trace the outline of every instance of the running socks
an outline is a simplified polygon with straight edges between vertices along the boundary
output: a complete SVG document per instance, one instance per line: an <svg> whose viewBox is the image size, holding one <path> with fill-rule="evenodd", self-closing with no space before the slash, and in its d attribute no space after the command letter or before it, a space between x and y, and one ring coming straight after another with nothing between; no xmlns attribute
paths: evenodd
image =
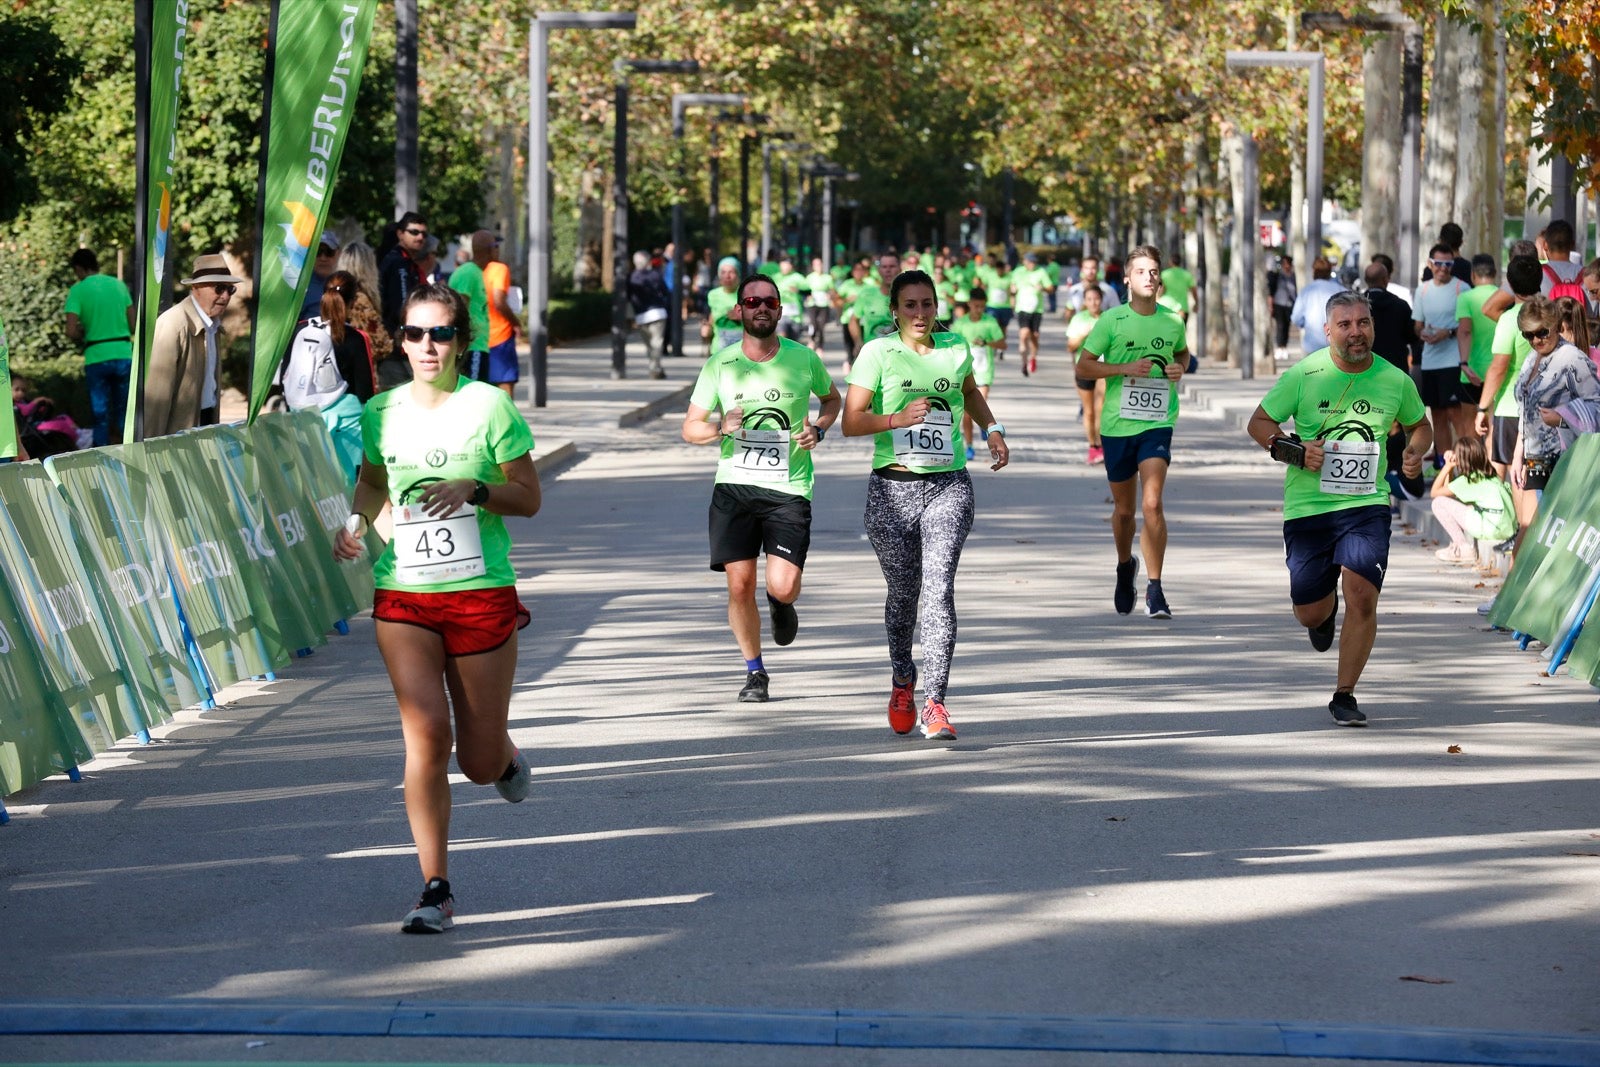
<svg viewBox="0 0 1600 1067"><path fill-rule="evenodd" d="M764 671L763 659L759 654L756 658L745 660L746 667L748 672Z"/></svg>

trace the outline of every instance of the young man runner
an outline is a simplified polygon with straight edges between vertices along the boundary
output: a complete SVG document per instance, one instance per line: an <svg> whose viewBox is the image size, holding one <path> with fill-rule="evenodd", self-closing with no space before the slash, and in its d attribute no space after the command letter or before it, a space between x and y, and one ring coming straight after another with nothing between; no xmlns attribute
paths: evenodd
<svg viewBox="0 0 1600 1067"><path fill-rule="evenodd" d="M808 330L808 344L820 356L823 350L825 331L833 301L833 294L836 288L833 276L823 269L823 261L819 258L812 258L811 272L805 276L805 284L808 291L805 311Z"/></svg>
<svg viewBox="0 0 1600 1067"><path fill-rule="evenodd" d="M1015 298L1014 308L1019 330L1019 354L1023 375L1027 376L1037 370L1037 358L1043 313L1043 295L1054 290L1048 273L1038 265L1037 256L1030 251L1024 257L1024 266L1010 275L1010 289Z"/></svg>
<svg viewBox="0 0 1600 1067"><path fill-rule="evenodd" d="M1386 361L1373 358L1371 310L1364 296L1345 290L1330 297L1326 309L1329 344L1286 370L1255 410L1247 427L1251 437L1286 466L1283 527L1293 612L1317 651L1326 651L1333 643L1342 583L1346 612L1341 634L1336 688L1328 707L1338 725L1356 727L1367 725L1353 693L1375 642L1377 603L1388 561L1390 526L1384 441L1391 423L1398 421L1409 437L1402 459L1402 474L1416 478L1433 439L1422 399L1410 376ZM1293 435L1284 434L1280 424L1293 420Z"/></svg>
<svg viewBox="0 0 1600 1067"><path fill-rule="evenodd" d="M720 456L709 513L711 569L725 572L729 591L728 619L746 665L747 678L738 698L741 702L767 702L770 680L762 659L760 618L755 598L757 556L766 551L766 588L775 644L785 647L795 639L799 623L795 607L810 539L813 462L810 454L839 416L842 399L820 357L806 345L776 335L782 304L774 280L759 274L745 278L736 291L743 338L713 355L700 371L682 427L682 437L690 444L720 443ZM808 418L813 394L823 400L815 423ZM721 411L720 423L710 422L712 411Z"/></svg>
<svg viewBox="0 0 1600 1067"><path fill-rule="evenodd" d="M1129 303L1104 312L1082 344L1075 374L1080 381L1107 380L1100 430L1104 462L1113 500L1112 526L1117 556L1114 606L1119 615L1133 612L1138 561L1131 553L1138 509L1145 520L1139 539L1149 577L1146 593L1147 616L1160 619L1172 618L1161 584L1167 533L1162 498L1179 406L1176 385L1185 372L1188 360L1184 322L1156 304L1161 268L1160 251L1148 245L1133 249L1127 264Z"/></svg>

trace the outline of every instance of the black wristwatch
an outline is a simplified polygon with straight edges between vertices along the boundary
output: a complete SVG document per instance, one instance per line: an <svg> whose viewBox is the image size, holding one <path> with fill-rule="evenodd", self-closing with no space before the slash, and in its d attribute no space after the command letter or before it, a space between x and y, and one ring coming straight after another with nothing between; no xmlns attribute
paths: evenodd
<svg viewBox="0 0 1600 1067"><path fill-rule="evenodd" d="M817 443L821 443L825 437L827 428L819 424L813 424L812 427L815 433Z"/></svg>
<svg viewBox="0 0 1600 1067"><path fill-rule="evenodd" d="M475 480L475 489L468 501L472 506L480 506L484 504L488 501L490 493L489 487L485 483L480 480Z"/></svg>

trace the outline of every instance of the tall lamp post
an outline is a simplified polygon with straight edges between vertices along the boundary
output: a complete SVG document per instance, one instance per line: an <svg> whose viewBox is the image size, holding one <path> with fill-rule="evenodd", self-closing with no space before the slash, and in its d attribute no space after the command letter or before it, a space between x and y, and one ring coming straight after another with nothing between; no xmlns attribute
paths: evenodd
<svg viewBox="0 0 1600 1067"><path fill-rule="evenodd" d="M1399 201L1397 224L1399 261L1396 267L1402 278L1417 279L1421 266L1418 228L1420 224L1420 171L1423 65L1423 29L1415 20L1402 14L1380 13L1347 16L1337 12L1304 12L1301 16L1301 27L1307 30L1359 29L1402 32L1402 126ZM1369 260L1373 250L1364 250Z"/></svg>
<svg viewBox="0 0 1600 1067"><path fill-rule="evenodd" d="M669 310L671 327L670 331L672 355L683 356L683 329L681 291L684 287L683 262L684 223L682 197L686 183L682 144L685 130L685 111L692 107L742 107L747 99L743 94L690 93L674 95L672 103L672 123L679 187L672 206L671 223L673 248L674 290Z"/></svg>
<svg viewBox="0 0 1600 1067"><path fill-rule="evenodd" d="M821 254L825 270L832 267L834 197L834 184L837 179L852 181L859 180L859 173L847 171L841 164L829 161L818 161L807 169L814 179L819 177L824 180L821 197L819 250L813 254Z"/></svg>
<svg viewBox="0 0 1600 1067"><path fill-rule="evenodd" d="M768 263L771 259L772 238L771 227L771 159L773 151L789 151L804 150L810 147L794 140L795 136L792 132L781 131L768 134L764 137L762 147L762 183L760 260ZM786 195L781 211L787 211Z"/></svg>
<svg viewBox="0 0 1600 1067"><path fill-rule="evenodd" d="M547 406L548 351L547 313L549 296L550 182L548 167L548 36L553 29L634 29L638 17L633 13L589 12L543 12L532 20L530 28L530 108L528 200L528 243L529 249L528 310L533 386L535 407Z"/></svg>
<svg viewBox="0 0 1600 1067"><path fill-rule="evenodd" d="M612 326L612 378L626 378L626 345L630 313L627 285L630 274L628 249L629 201L627 188L628 140L627 122L629 101L628 74L695 74L700 70L697 60L619 60L614 62L615 86L614 179L613 194L613 258L614 264Z"/></svg>

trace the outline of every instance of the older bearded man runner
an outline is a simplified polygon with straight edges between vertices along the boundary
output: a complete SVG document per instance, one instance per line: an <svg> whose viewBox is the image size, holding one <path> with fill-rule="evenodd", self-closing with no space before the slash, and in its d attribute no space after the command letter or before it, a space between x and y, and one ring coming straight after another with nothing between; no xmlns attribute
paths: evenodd
<svg viewBox="0 0 1600 1067"><path fill-rule="evenodd" d="M1333 643L1341 583L1347 612L1341 633L1336 688L1328 707L1338 725L1355 727L1367 725L1353 693L1375 641L1377 603L1388 561L1390 526L1384 438L1396 420L1410 437L1402 454L1402 474L1416 479L1433 438L1422 399L1410 376L1385 360L1374 360L1372 311L1365 297L1346 290L1327 299L1326 320L1329 344L1286 370L1253 413L1247 428L1251 437L1288 468L1285 479L1284 536L1294 614L1317 651L1326 651ZM1281 424L1292 419L1295 432L1285 435Z"/></svg>
<svg viewBox="0 0 1600 1067"><path fill-rule="evenodd" d="M767 702L770 682L762 660L760 619L755 597L757 556L766 552L766 587L775 644L786 646L794 640L799 626L795 607L810 541L813 464L811 453L840 415L842 398L820 357L808 345L776 335L783 303L774 279L757 273L741 281L732 313L744 327L741 342L723 347L706 362L696 382L682 428L683 439L692 444L720 443L720 457L709 513L711 568L727 574L729 623L746 664L747 679L737 698L742 702ZM812 395L823 401L815 422L809 416ZM709 421L712 410L721 410L720 423Z"/></svg>

